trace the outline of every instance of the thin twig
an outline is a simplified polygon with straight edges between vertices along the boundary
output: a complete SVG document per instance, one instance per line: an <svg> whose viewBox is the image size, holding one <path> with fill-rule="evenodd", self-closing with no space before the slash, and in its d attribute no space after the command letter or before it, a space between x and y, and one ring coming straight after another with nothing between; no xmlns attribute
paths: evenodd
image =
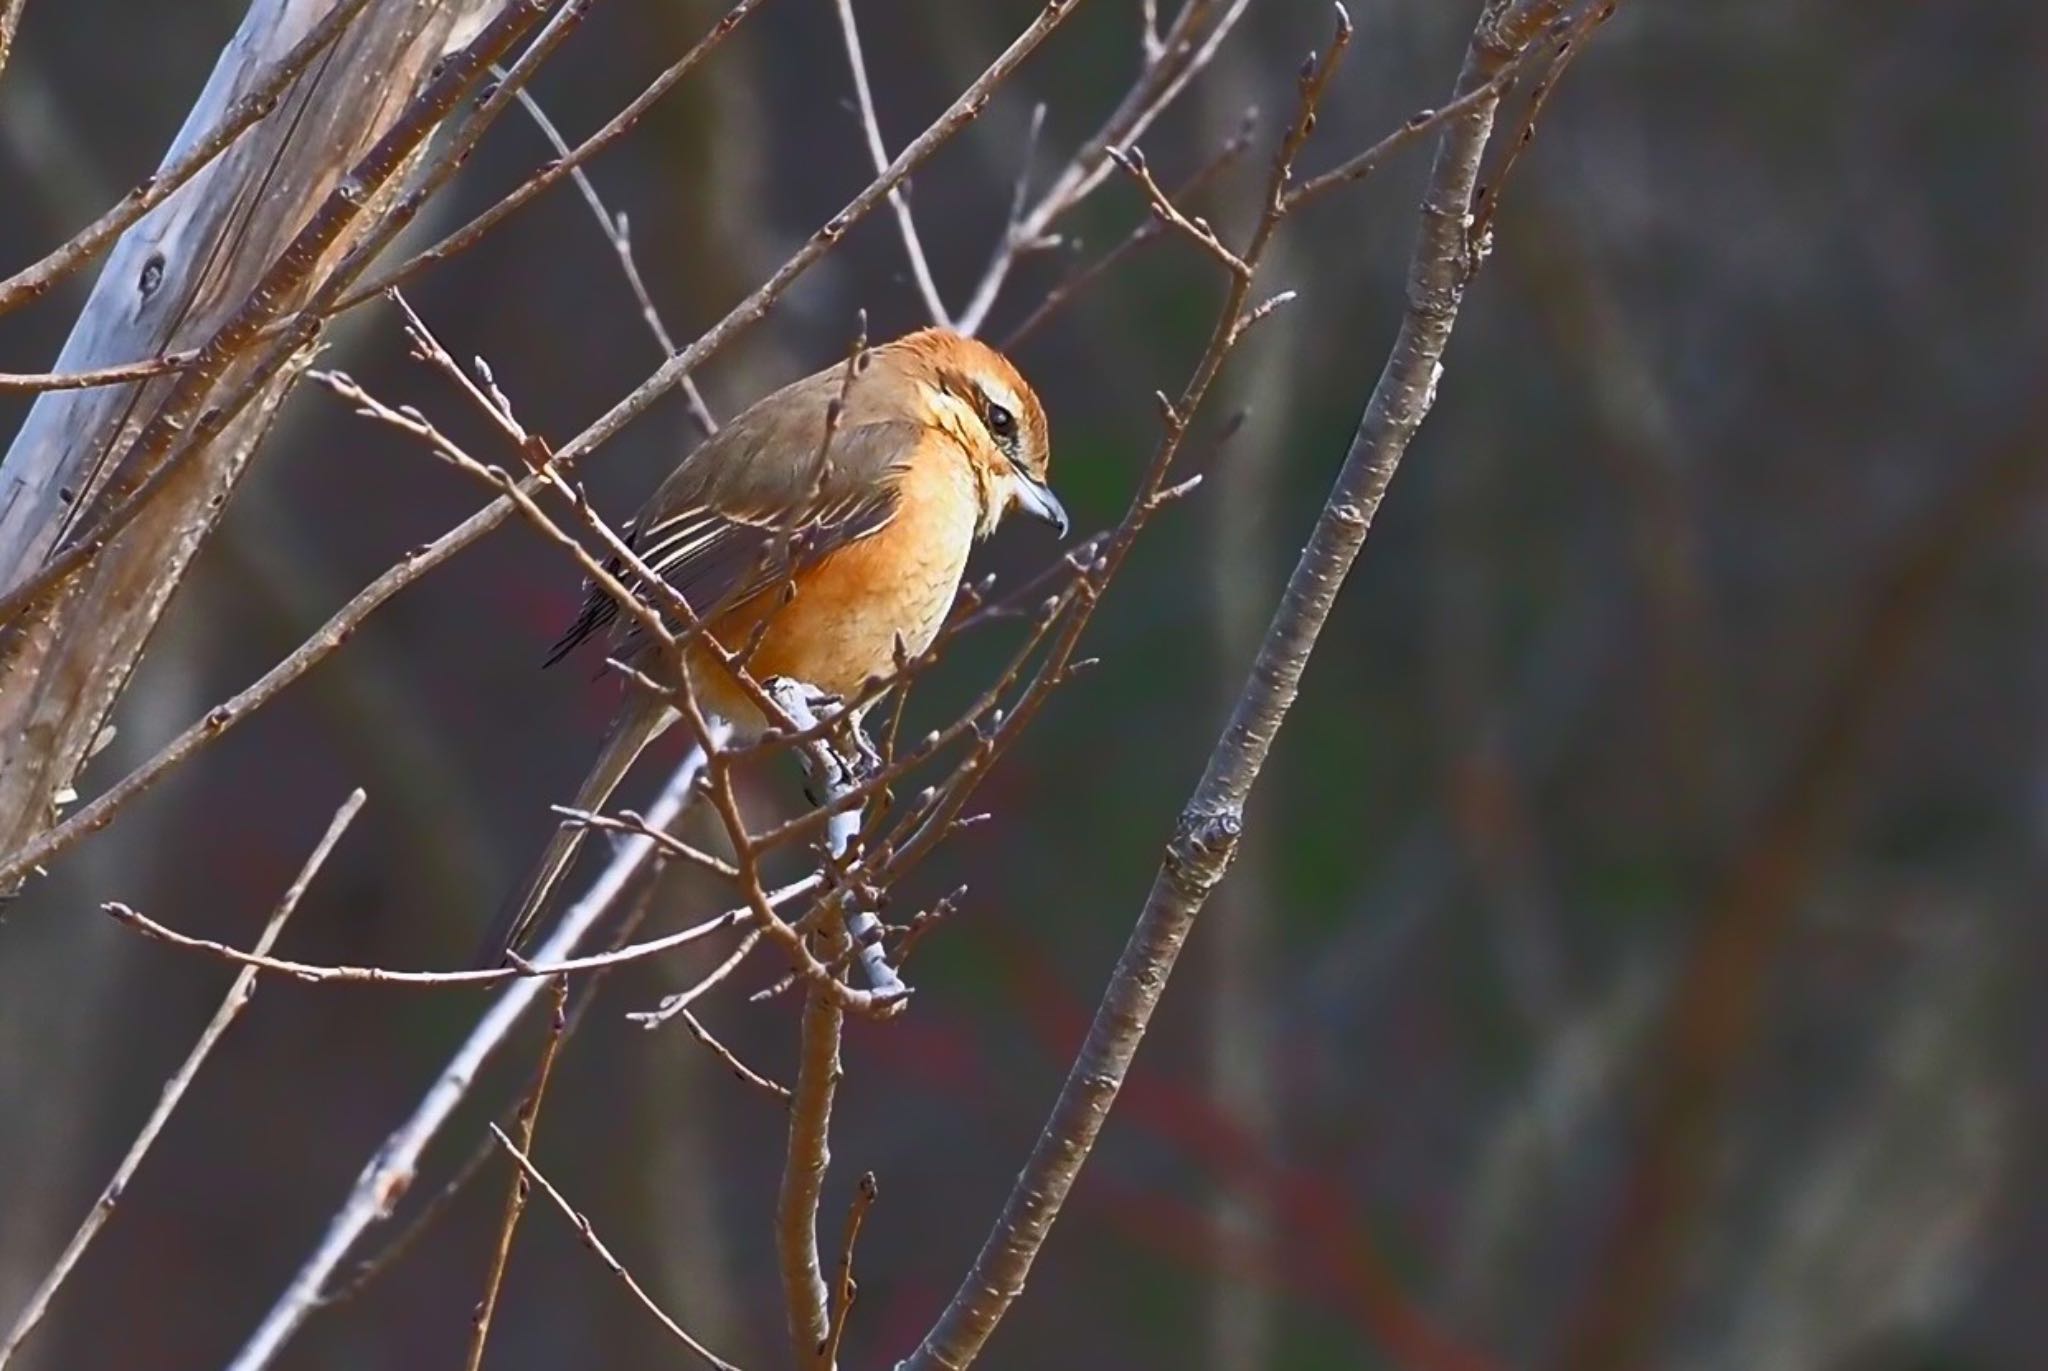
<svg viewBox="0 0 2048 1371"><path fill-rule="evenodd" d="M1571 63L1593 31L1612 17L1620 0L1606 0L1585 10L1554 39L1550 67L1537 78L1516 132L1505 143L1506 150L1491 179L1475 193L1475 209L1471 234L1475 242L1486 243L1502 196L1525 149L1533 142L1539 118Z"/></svg>
<svg viewBox="0 0 2048 1371"><path fill-rule="evenodd" d="M613 214L604 204L587 172L579 163L571 162L572 149L528 88L518 90L518 100L564 164L606 236L637 303L641 315L665 357L673 356L677 349L638 268L631 241L629 220L623 212ZM689 412L703 436L715 433L719 427L693 377L685 377L681 386Z"/></svg>
<svg viewBox="0 0 2048 1371"><path fill-rule="evenodd" d="M230 1364L230 1371L254 1371L269 1364L320 1301L327 1282L364 1232L387 1218L414 1178L421 1154L471 1088L481 1068L543 991L544 980L527 976L506 986L431 1086L412 1114L372 1155L319 1242ZM582 898L567 909L537 953L537 962L562 961L612 908L659 849L649 838L630 836L619 842L609 863ZM647 813L651 825L664 826L674 821L691 799L704 754L693 748Z"/></svg>
<svg viewBox="0 0 2048 1371"><path fill-rule="evenodd" d="M1015 216L996 248L968 304L956 317L956 326L962 333L976 334L984 327L1010 272L1024 256L1058 245L1052 226L1094 191L1108 175L1109 150L1135 142L1208 63L1247 8L1248 0L1234 0L1219 12L1219 0L1186 0L1165 37L1154 39L1148 27L1141 75L1111 115L1056 176L1044 194L1022 216Z"/></svg>
<svg viewBox="0 0 2048 1371"><path fill-rule="evenodd" d="M187 349L159 357L132 362L70 372L28 373L0 373L0 393L32 393L93 388L146 379L181 369L199 356L198 349Z"/></svg>
<svg viewBox="0 0 2048 1371"><path fill-rule="evenodd" d="M163 1088L159 1100L101 1194L48 1273L43 1278L0 1345L0 1367L4 1367L42 1319L54 1297L101 1228L108 1221L144 1159L212 1050L254 993L256 971L246 966L237 974L225 997L188 1055ZM274 945L312 881L365 801L365 792L358 788L345 799L324 833L271 914L256 944L260 954Z"/></svg>
<svg viewBox="0 0 2048 1371"><path fill-rule="evenodd" d="M692 1336L652 1299L638 1281L597 1236L588 1218L575 1209L530 1159L494 1122L489 1131L518 1165L522 1174L544 1191L552 1202L577 1230L584 1243L622 1282L640 1304L651 1312L675 1338L702 1360L719 1371L740 1371L737 1367L721 1358Z"/></svg>
<svg viewBox="0 0 2048 1371"><path fill-rule="evenodd" d="M1234 275L1249 278L1250 270L1246 263L1220 241L1213 229L1204 222L1192 219L1182 213L1152 176L1140 149L1135 146L1125 149L1111 149L1110 159L1128 172L1138 183L1156 216L1169 226L1192 240Z"/></svg>
<svg viewBox="0 0 2048 1371"><path fill-rule="evenodd" d="M1006 335L1000 345L1002 351L1009 352L1067 305L1078 292L1113 269L1142 247L1163 237L1165 226L1157 216L1148 215L1112 249L1056 284L1028 316ZM1254 123L1248 114L1237 133L1208 161L1167 193L1175 203L1186 202L1226 169L1250 144Z"/></svg>
<svg viewBox="0 0 2048 1371"><path fill-rule="evenodd" d="M858 1286L854 1276L854 1256L859 1234L869 1211L878 1197L878 1182L871 1170L860 1177L853 1200L850 1205L834 1291L829 1334L819 1357L819 1363L829 1371L836 1371L839 1353L858 1292Z"/></svg>
<svg viewBox="0 0 2048 1371"><path fill-rule="evenodd" d="M495 1153L491 1138L484 1136L446 1182L383 1247L357 1263L345 1279L324 1294L320 1307L328 1308L347 1303L395 1266L446 1210ZM640 882L640 892L619 924L611 951L626 946L645 919L661 873L655 872ZM596 998L596 991L608 972L601 970L573 986L563 1041L574 1038ZM522 1098L530 1093L537 1079L537 1068L522 1091ZM501 1113L501 1122L515 1122L516 1114Z"/></svg>
<svg viewBox="0 0 2048 1371"><path fill-rule="evenodd" d="M479 1371L516 1232L530 1194L530 1184L523 1170L516 1171L509 1186L491 1265L482 1297L475 1312L466 1365L467 1371ZM551 1023L538 1065L534 1085L519 1109L515 1123L520 1135L519 1148L528 1154L532 1151L538 1116L558 1052L567 1030L568 981L560 977L553 982L554 999Z"/></svg>
<svg viewBox="0 0 2048 1371"><path fill-rule="evenodd" d="M1521 49L1506 65L1483 84L1461 93L1441 107L1417 111L1399 128L1336 167L1315 176L1286 192L1286 208L1290 212L1340 186L1365 179L1394 154L1447 122L1464 118L1483 106L1491 108L1497 102L1523 66L1540 47L1533 43Z"/></svg>
<svg viewBox="0 0 2048 1371"><path fill-rule="evenodd" d="M714 1053L736 1077L768 1094L786 1106L792 1101L792 1093L790 1089L746 1064L732 1049L712 1034L693 1011L685 1008L680 1011L680 1016L694 1037Z"/></svg>
<svg viewBox="0 0 2048 1371"><path fill-rule="evenodd" d="M413 971L367 966L308 963L265 955L178 932L119 902L103 904L103 911L138 932L164 943L259 971L288 976L307 983L344 983L431 987L494 984L507 981L540 979L606 969L660 954L718 932L745 925L751 918L751 908L736 908L684 930L603 953L555 960L517 958L510 966L452 971ZM773 908L823 888L824 877L814 875L766 894L765 899Z"/></svg>
<svg viewBox="0 0 2048 1371"><path fill-rule="evenodd" d="M654 1010L630 1012L627 1016L628 1020L650 1030L687 1011L693 1003L728 978L758 945L762 933L756 928L749 931L721 963L686 990L675 992L663 999Z"/></svg>
<svg viewBox="0 0 2048 1371"><path fill-rule="evenodd" d="M852 77L864 136L876 173L886 171L890 161L879 126L851 0L836 0L835 7ZM953 322L938 291L917 231L906 188L900 185L887 196L896 218L916 287L932 324L952 328Z"/></svg>

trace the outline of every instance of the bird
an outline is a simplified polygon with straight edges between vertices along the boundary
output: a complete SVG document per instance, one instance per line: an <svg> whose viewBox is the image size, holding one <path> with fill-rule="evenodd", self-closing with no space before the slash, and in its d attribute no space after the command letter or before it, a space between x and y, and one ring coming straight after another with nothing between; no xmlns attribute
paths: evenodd
<svg viewBox="0 0 2048 1371"><path fill-rule="evenodd" d="M863 710L862 689L895 670L899 651L914 655L930 647L956 598L971 549L1014 511L1046 521L1064 538L1069 517L1049 483L1049 429L1042 403L1014 364L988 344L945 328L916 330L781 387L746 409L684 456L622 532L644 568L665 579L705 621L705 633L729 654L750 651L745 668L757 683L783 676ZM645 748L682 717L669 701L635 690L616 713L572 807L588 814L601 808ZM501 911L476 960L488 967L521 948L575 854L584 827L572 821L559 826L526 883ZM715 731L740 744L760 737L768 721L731 669L701 642L683 653L693 697ZM581 612L550 651L549 666L609 626L622 661L662 676L648 640L602 587L591 585Z"/></svg>

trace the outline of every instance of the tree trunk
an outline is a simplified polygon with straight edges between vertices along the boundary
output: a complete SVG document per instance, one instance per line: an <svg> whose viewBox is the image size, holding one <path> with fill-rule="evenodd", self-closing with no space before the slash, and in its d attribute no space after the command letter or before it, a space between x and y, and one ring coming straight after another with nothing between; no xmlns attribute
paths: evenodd
<svg viewBox="0 0 2048 1371"><path fill-rule="evenodd" d="M393 122L442 54L500 6L503 0L374 0L286 91L275 110L241 135L217 160L118 239L56 365L63 372L110 365L194 347L213 337L348 170ZM213 527L308 353L303 354L163 483L130 524L92 560L0 628L0 853L14 851L48 826L87 759L191 560ZM178 379L174 375L128 385L43 394L0 465L0 588L20 585L81 529L83 513L104 514L116 463ZM196 142L331 8L335 0L254 0L165 158L167 163ZM284 307L295 308L353 241L344 232ZM231 363L194 412L203 413L247 374Z"/></svg>

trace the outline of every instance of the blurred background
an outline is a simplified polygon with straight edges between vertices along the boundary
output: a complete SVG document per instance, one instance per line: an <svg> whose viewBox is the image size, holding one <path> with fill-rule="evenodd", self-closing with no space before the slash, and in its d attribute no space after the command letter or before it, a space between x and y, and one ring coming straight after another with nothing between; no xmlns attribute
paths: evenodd
<svg viewBox="0 0 2048 1371"><path fill-rule="evenodd" d="M1633 3L1596 36L1548 107L1452 346L1440 402L1404 464L1256 796L1244 852L1203 921L1096 1155L986 1367L1578 1368L1603 1329L1641 1338L1639 1364L1702 1371L1962 1371L2039 1365L2048 1336L2042 908L2048 865L2048 659L2043 504L2048 11L2028 1ZM900 914L966 883L963 912L920 951L908 1015L850 1029L826 1205L829 1248L861 1171L878 1174L846 1364L879 1367L908 1351L954 1289L1035 1135L1379 370L1397 319L1425 151L1293 220L1262 281L1302 292L1239 353L1189 452L1209 480L1157 522L1091 631L1100 666L1061 693L975 806L992 812L898 892ZM350 786L371 798L285 938L289 956L403 967L455 966L543 838L617 698L591 659L537 669L579 596L574 567L515 525L398 599L348 649L37 882L0 925L0 1311L10 1320L101 1186L230 979L225 967L137 939L94 911L119 898L178 928L245 944ZM360 1168L481 1011L481 994L263 982L19 1364L39 1368L218 1365L274 1299ZM541 1116L538 1159L686 1327L749 1368L785 1364L771 1222L784 1116L678 1027L649 1035L624 1022L694 967L644 962L604 980ZM693 338L870 179L830 5L776 0L593 170L673 331ZM174 608L82 790L101 788L272 662L392 559L477 506L475 487L303 386ZM154 166L242 13L237 0L34 0L0 89L0 268L32 261ZM561 188L411 294L457 355L483 352L528 424L556 439L576 431L661 360L593 217ZM1156 434L1152 389L1178 390L1219 294L1213 263L1167 241L1096 284L1016 353L1051 408L1056 485L1083 531L1115 521ZM914 185L940 288L961 305L1002 225L1035 101L1047 102L1038 185L1101 123L1137 69L1138 4L1087 6ZM450 1366L461 1353L507 1178L496 1161L396 1267L306 1328L284 1366ZM496 1367L672 1365L677 1349L542 1205L523 1226L489 1360ZM877 213L700 379L719 414L843 353L860 308L881 337L922 322L892 221ZM1172 185L1258 107L1261 143L1198 207L1240 230L1302 53L1328 40L1322 0L1261 0L1144 146ZM1356 41L1303 165L1330 166L1449 90L1476 4L1362 0ZM859 7L884 130L895 148L924 126L1037 9L1026 1L868 0ZM722 5L613 0L543 70L535 93L573 139L594 128L695 38ZM329 360L504 459L376 306L347 320ZM1062 227L1082 245L1022 269L990 322L998 340L1065 274L1141 221L1139 197L1113 180ZM590 467L593 492L621 518L694 437L673 396ZM749 1062L788 1074L794 1003L746 1001L773 973L761 959L703 1012ZM414 237L447 230L549 155L514 111ZM432 1154L406 1212L441 1185L532 1065L528 1034ZM46 367L85 293L82 281L0 322L0 367ZM912 717L942 722L1009 650L998 632L969 642L920 693ZM1051 555L1042 530L1004 532L981 563L1013 583ZM720 898L681 875L655 901L664 928ZM795 775L755 776L756 808L803 804Z"/></svg>

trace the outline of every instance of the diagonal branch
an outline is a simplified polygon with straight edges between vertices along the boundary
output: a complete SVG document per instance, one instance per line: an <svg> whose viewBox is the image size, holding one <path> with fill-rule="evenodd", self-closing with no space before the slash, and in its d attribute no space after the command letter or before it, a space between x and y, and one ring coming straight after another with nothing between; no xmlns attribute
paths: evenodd
<svg viewBox="0 0 2048 1371"><path fill-rule="evenodd" d="M638 268L631 242L629 221L623 212L614 215L604 204L589 175L581 165L570 160L574 152L529 89L519 88L517 98L560 160L559 165L567 165L573 181L604 232L643 318L665 358L678 351ZM718 426L693 377L685 377L681 387L692 418L705 436L716 433Z"/></svg>
<svg viewBox="0 0 2048 1371"><path fill-rule="evenodd" d="M548 981L528 976L508 985L448 1063L411 1115L372 1155L321 1240L231 1363L230 1371L255 1371L270 1364L311 1312L320 1305L327 1284L362 1234L387 1218L414 1178L421 1154L471 1088L481 1068L542 993ZM658 850L652 839L634 834L622 839L605 869L581 899L568 909L535 955L536 962L554 962L565 958L615 905ZM649 826L663 829L675 821L690 801L703 766L703 751L692 749L647 813Z"/></svg>
<svg viewBox="0 0 2048 1371"><path fill-rule="evenodd" d="M1050 1116L986 1243L947 1309L900 1371L957 1371L973 1362L1018 1294L1106 1120L1193 922L1234 856L1247 799L1295 696L1312 650L1406 447L1435 400L1444 351L1478 259L1465 232L1498 96L1476 100L1445 132L1421 206L1419 241L1410 265L1408 302L1395 342L1322 513L1286 587L1239 700L1182 815L1139 918ZM1460 94L1482 88L1553 19L1564 0L1529 0L1514 9L1488 9L1469 44L1458 84ZM1284 210L1281 187L1275 186L1269 219ZM1314 89L1306 89L1304 124L1313 112Z"/></svg>
<svg viewBox="0 0 2048 1371"><path fill-rule="evenodd" d="M492 1123L489 1131L513 1159L526 1179L541 1188L556 1207L575 1227L586 1246L617 1276L639 1303L649 1310L677 1340L717 1371L740 1371L737 1367L716 1355L691 1335L660 1307L596 1234L588 1218L576 1210L521 1149L515 1145L499 1126Z"/></svg>
<svg viewBox="0 0 2048 1371"><path fill-rule="evenodd" d="M0 1345L0 1368L4 1368L42 1319L54 1297L115 1208L160 1133L211 1052L254 993L256 968L244 965L192 1050L164 1087L157 1104L89 1213L31 1297ZM256 945L259 956L272 948L311 882L363 804L366 794L358 788L345 800L263 928Z"/></svg>

